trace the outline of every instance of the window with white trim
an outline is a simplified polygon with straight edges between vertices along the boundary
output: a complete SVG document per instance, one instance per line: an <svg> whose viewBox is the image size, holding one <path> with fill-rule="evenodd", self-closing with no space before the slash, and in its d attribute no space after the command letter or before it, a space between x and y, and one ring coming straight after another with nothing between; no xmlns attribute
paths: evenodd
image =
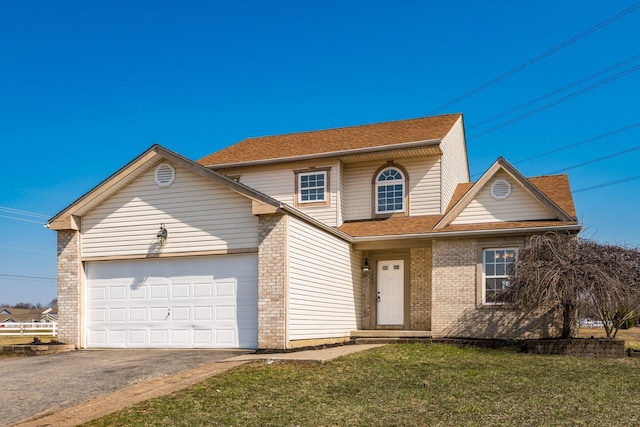
<svg viewBox="0 0 640 427"><path fill-rule="evenodd" d="M497 300L497 295L510 284L509 279L515 272L515 266L518 248L485 248L483 251L483 304L500 304Z"/></svg>
<svg viewBox="0 0 640 427"><path fill-rule="evenodd" d="M392 167L381 170L376 179L375 184L376 214L381 213L385 213L404 212L405 208L405 177L399 169Z"/></svg>
<svg viewBox="0 0 640 427"><path fill-rule="evenodd" d="M310 203L325 202L326 200L327 171L315 171L313 172L301 172L297 174L298 180L298 203Z"/></svg>

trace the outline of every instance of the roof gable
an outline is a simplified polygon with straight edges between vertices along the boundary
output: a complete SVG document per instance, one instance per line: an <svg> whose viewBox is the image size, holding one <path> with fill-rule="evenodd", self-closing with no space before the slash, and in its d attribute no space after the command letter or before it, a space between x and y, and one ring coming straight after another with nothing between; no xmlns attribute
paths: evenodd
<svg viewBox="0 0 640 427"><path fill-rule="evenodd" d="M55 230L72 229L80 229L75 219L76 216L81 216L95 207L146 172L153 167L158 165L164 160L187 169L196 174L216 182L226 188L261 204L277 207L281 205L278 201L253 189L208 169L156 144L137 157L49 220L48 227Z"/></svg>
<svg viewBox="0 0 640 427"><path fill-rule="evenodd" d="M482 210L483 200L487 205L489 188L496 178L506 178L515 188L520 200L518 201L521 212L512 211L504 214L503 218L491 218L491 212L481 220L481 215L476 217L477 222L517 221L538 220L557 220L570 222L575 220L575 212L566 176L543 177L527 179L501 156L483 175L476 183L466 183L458 186L444 216L433 229L441 229L447 226L475 222L470 218L464 218L472 209ZM504 206L513 207L514 205L505 204ZM548 191L543 191L538 185L542 187ZM494 209L498 204L493 204Z"/></svg>
<svg viewBox="0 0 640 427"><path fill-rule="evenodd" d="M404 145L432 143L437 144L447 135L457 121L461 118L461 113L436 116L350 127L246 139L229 147L199 159L197 163L209 167L215 166L219 167L256 162L296 160L307 157L322 157L354 154L361 150L372 149L376 150L397 149Z"/></svg>

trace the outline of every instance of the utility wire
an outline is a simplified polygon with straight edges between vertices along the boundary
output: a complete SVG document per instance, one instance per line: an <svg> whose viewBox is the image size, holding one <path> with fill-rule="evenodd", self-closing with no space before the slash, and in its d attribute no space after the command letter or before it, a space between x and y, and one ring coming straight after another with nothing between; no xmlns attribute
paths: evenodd
<svg viewBox="0 0 640 427"><path fill-rule="evenodd" d="M640 175L635 175L637 176L634 176L618 180L604 183L588 187L582 188L577 190L573 190L573 194L581 192L588 191L600 188L614 185L634 180L639 179L640 179Z"/></svg>
<svg viewBox="0 0 640 427"><path fill-rule="evenodd" d="M3 211L8 213L22 215L36 217L46 219L50 218L50 216L43 214L26 211L11 208L3 206L0 206L0 211Z"/></svg>
<svg viewBox="0 0 640 427"><path fill-rule="evenodd" d="M526 102L515 107L509 109L499 114L495 115L466 127L467 131L473 129L502 117L526 107L534 104L586 82L609 72L622 66L640 59L640 54L638 54L590 75L575 81L555 90Z"/></svg>
<svg viewBox="0 0 640 427"><path fill-rule="evenodd" d="M11 279L26 280L26 279L31 280L51 281L55 281L58 279L54 278L47 277L33 276L17 275L5 274L0 274L0 277L3 277Z"/></svg>
<svg viewBox="0 0 640 427"><path fill-rule="evenodd" d="M632 152L640 150L640 146L636 146L631 148L611 154L594 159L584 162L577 164L561 169L555 171L550 173L551 175L566 171L577 168L587 165L595 163Z"/></svg>
<svg viewBox="0 0 640 427"><path fill-rule="evenodd" d="M470 139L475 138L479 138L507 126L517 122L562 103L593 90L636 71L640 70L640 65L637 65L593 84L556 100L541 106L535 109L502 123L469 137Z"/></svg>
<svg viewBox="0 0 640 427"><path fill-rule="evenodd" d="M42 251L30 249L14 247L10 246L0 245L0 248L29 252L36 253L51 255L55 254L54 252L48 251Z"/></svg>
<svg viewBox="0 0 640 427"><path fill-rule="evenodd" d="M43 225L43 221L38 221L21 218L7 216L5 215L0 215L0 218L4 218L21 221L38 224Z"/></svg>
<svg viewBox="0 0 640 427"><path fill-rule="evenodd" d="M519 164L527 162L553 154L573 148L601 139L635 128L640 127L640 121L633 124L622 128L621 128L593 137L580 141L576 143L566 145L553 150L549 151L536 155L520 160L513 162L515 164Z"/></svg>
<svg viewBox="0 0 640 427"><path fill-rule="evenodd" d="M601 139L629 130L640 127L640 122L636 122L636 123L593 137L574 143L563 146L556 149L513 162L513 164L519 164L527 162L553 154L573 148ZM622 154L617 153L617 154L606 156L602 160ZM483 172L471 174L471 177L479 176ZM593 163L600 160L596 159L586 163ZM635 151L638 147L634 147L629 151Z"/></svg>
<svg viewBox="0 0 640 427"><path fill-rule="evenodd" d="M607 19L550 49L491 80L471 90L464 94L437 107L432 113L433 114L472 96L490 87L523 70L537 62L557 52L579 40L587 36L640 8L640 2L639 2Z"/></svg>

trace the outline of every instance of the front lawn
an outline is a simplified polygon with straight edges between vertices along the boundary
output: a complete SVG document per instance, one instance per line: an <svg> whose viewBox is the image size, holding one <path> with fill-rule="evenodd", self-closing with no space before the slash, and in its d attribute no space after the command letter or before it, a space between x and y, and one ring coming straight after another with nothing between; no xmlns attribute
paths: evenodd
<svg viewBox="0 0 640 427"><path fill-rule="evenodd" d="M386 346L337 359L321 366L297 364L250 364L217 376L181 392L146 402L87 424L94 426L298 426L360 426L493 425L637 425L640 421L640 359L601 360L556 356L535 356L508 351L458 347L446 345L403 344Z"/></svg>

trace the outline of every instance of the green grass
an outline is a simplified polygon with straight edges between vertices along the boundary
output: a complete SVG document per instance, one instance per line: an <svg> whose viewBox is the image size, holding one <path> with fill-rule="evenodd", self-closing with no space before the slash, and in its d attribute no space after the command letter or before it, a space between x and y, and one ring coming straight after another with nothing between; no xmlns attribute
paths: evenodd
<svg viewBox="0 0 640 427"><path fill-rule="evenodd" d="M87 424L94 426L401 426L447 425L481 426L488 425L637 425L640 421L640 392L640 359L600 360L570 357L529 355L499 350L488 350L440 345L405 344L387 346L337 359L322 366L295 364L251 364L211 378L182 392L145 402Z"/></svg>

